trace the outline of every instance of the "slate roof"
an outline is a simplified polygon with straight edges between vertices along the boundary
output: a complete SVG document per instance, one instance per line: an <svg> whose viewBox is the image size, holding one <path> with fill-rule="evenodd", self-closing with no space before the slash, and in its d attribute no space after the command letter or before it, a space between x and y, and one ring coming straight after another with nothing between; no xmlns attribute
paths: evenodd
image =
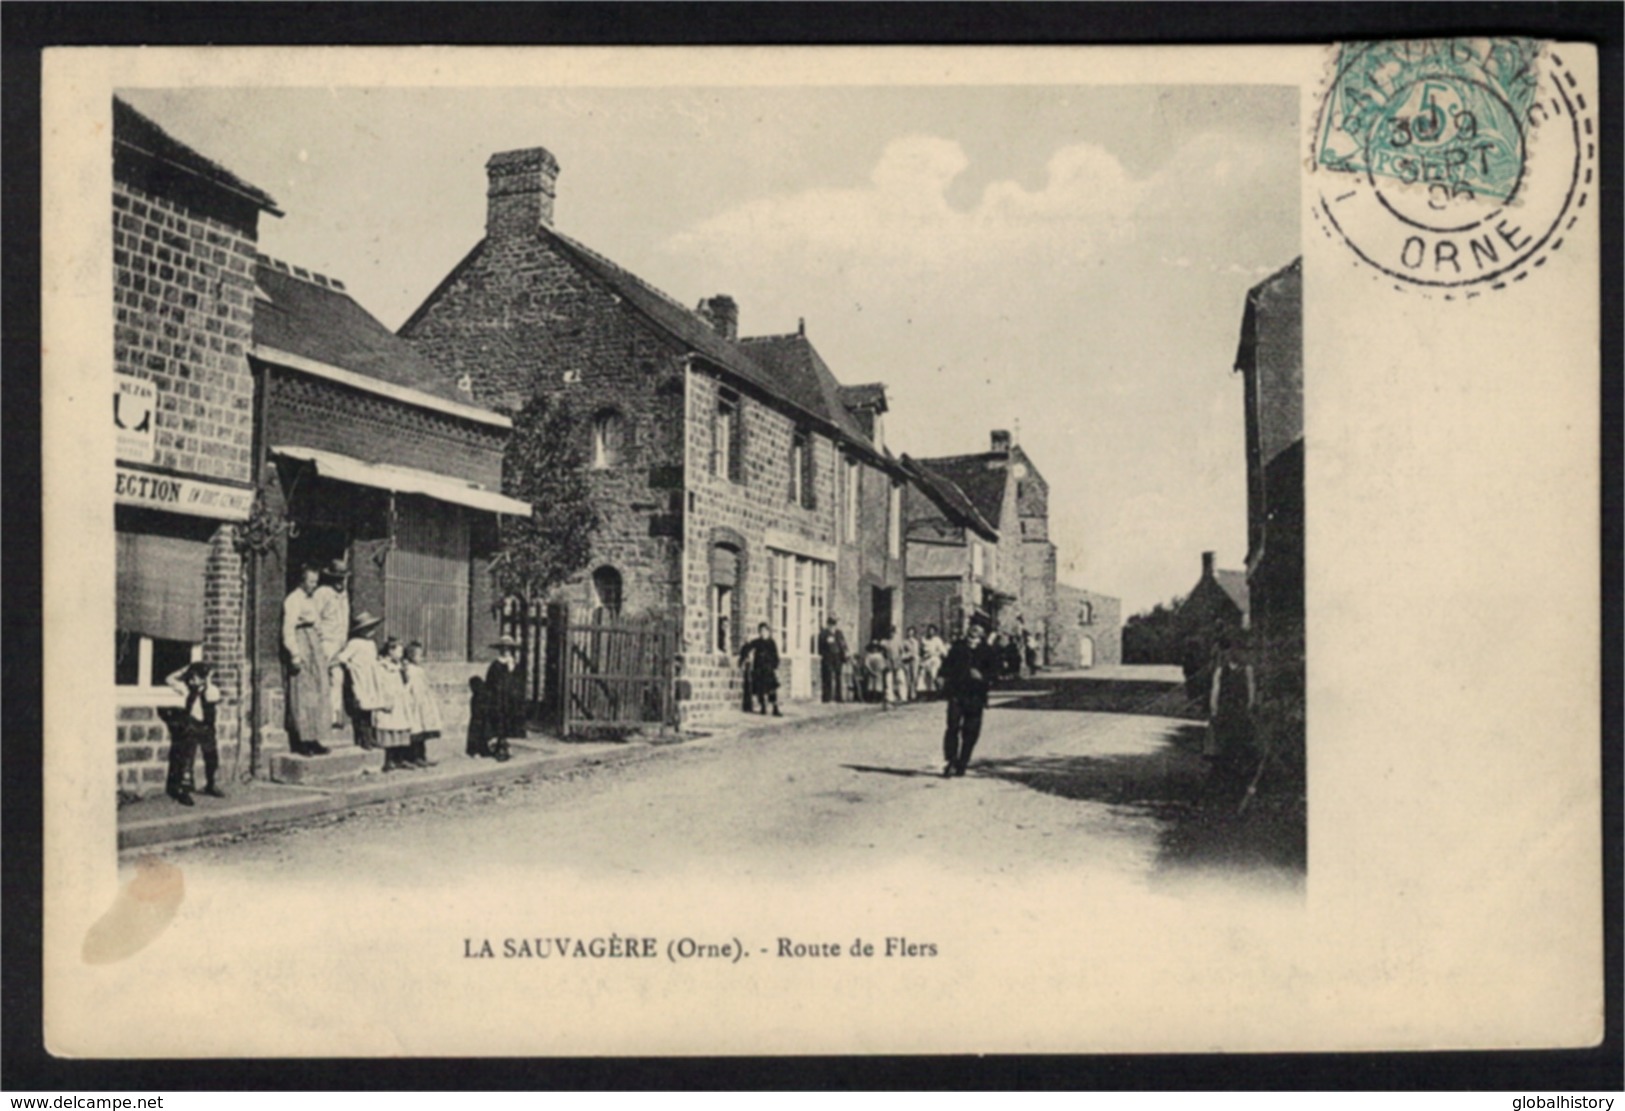
<svg viewBox="0 0 1625 1111"><path fill-rule="evenodd" d="M115 97L113 101L113 140L115 145L122 145L179 167L222 188L251 200L262 209L278 216L284 215L271 196L168 134L160 126L125 102Z"/></svg>
<svg viewBox="0 0 1625 1111"><path fill-rule="evenodd" d="M1237 570L1229 570L1215 569L1214 579L1244 615L1250 613L1249 604L1249 590L1245 572Z"/></svg>
<svg viewBox="0 0 1625 1111"><path fill-rule="evenodd" d="M1001 451L980 454L917 460L915 462L948 479L961 490L975 509L986 521L996 523L1001 520L1008 473L1004 466L990 467L993 462L1007 462L1009 456Z"/></svg>
<svg viewBox="0 0 1625 1111"><path fill-rule="evenodd" d="M541 225L535 232L552 243L584 273L604 285L657 327L725 373L753 387L846 440L876 461L893 462L877 450L839 399L839 385L809 342L804 352L783 349L774 341L806 337L763 337L734 341L717 332L708 320L599 253L552 228ZM487 242L483 239L438 285L400 328L400 335L410 336L416 323L438 302L442 294L481 259ZM498 328L486 340L500 348L506 335Z"/></svg>
<svg viewBox="0 0 1625 1111"><path fill-rule="evenodd" d="M827 365L804 334L794 334L741 338L740 345L761 368L770 374L780 390L803 407L821 415L857 443L872 447L872 443L843 400L846 389L837 382Z"/></svg>
<svg viewBox="0 0 1625 1111"><path fill-rule="evenodd" d="M903 467L916 483L956 524L971 528L993 542L998 540L997 527L982 514L954 481L904 454L901 460Z"/></svg>
<svg viewBox="0 0 1625 1111"><path fill-rule="evenodd" d="M256 299L253 332L255 345L271 347L464 405L479 405L406 341L397 336L350 297L342 283L259 255L255 270L256 283L267 299Z"/></svg>

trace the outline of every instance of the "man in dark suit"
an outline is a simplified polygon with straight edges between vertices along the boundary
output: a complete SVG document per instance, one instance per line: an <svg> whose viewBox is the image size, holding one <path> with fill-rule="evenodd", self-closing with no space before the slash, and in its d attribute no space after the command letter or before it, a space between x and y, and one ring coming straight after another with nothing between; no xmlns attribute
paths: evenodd
<svg viewBox="0 0 1625 1111"><path fill-rule="evenodd" d="M848 654L847 643L837 617L830 616L826 627L819 633L817 645L820 662L822 702L843 702L842 686L843 674Z"/></svg>
<svg viewBox="0 0 1625 1111"><path fill-rule="evenodd" d="M944 738L944 777L964 775L973 750L979 738L990 686L1000 664L995 652L986 642L984 626L974 620L967 629L964 637L955 641L947 656L942 669L943 690L947 705L947 723Z"/></svg>

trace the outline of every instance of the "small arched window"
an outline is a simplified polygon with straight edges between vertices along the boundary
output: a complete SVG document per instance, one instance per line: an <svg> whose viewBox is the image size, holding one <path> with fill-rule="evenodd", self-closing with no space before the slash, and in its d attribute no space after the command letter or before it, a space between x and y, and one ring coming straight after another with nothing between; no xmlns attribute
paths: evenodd
<svg viewBox="0 0 1625 1111"><path fill-rule="evenodd" d="M623 602L623 581L621 573L613 567L603 566L594 571L592 577L595 610L611 616L617 616L621 613Z"/></svg>
<svg viewBox="0 0 1625 1111"><path fill-rule="evenodd" d="M605 469L616 466L621 462L624 450L624 419L616 409L602 409L594 415L592 423L592 465L594 469Z"/></svg>
<svg viewBox="0 0 1625 1111"><path fill-rule="evenodd" d="M1081 602L1079 612L1079 624L1085 626L1092 625L1094 621L1092 603L1088 602Z"/></svg>

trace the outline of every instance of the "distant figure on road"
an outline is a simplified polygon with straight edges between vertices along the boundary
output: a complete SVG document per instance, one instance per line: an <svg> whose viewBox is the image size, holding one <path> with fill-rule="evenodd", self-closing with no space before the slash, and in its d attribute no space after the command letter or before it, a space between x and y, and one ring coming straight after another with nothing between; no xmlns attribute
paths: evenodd
<svg viewBox="0 0 1625 1111"><path fill-rule="evenodd" d="M1257 699L1253 668L1242 660L1239 652L1228 635L1222 635L1217 642L1208 702L1210 715L1209 737L1216 784L1228 794L1244 789L1253 748L1252 710Z"/></svg>
<svg viewBox="0 0 1625 1111"><path fill-rule="evenodd" d="M947 717L943 748L945 761L943 776L963 776L981 732L983 717L992 680L999 666L999 660L991 645L983 642L984 630L979 623L971 623L963 639L956 641L948 653L942 672L943 688L947 704Z"/></svg>
<svg viewBox="0 0 1625 1111"><path fill-rule="evenodd" d="M1036 676L1039 664L1038 660L1037 639L1029 629L1023 633L1023 646L1028 676Z"/></svg>
<svg viewBox="0 0 1625 1111"><path fill-rule="evenodd" d="M890 681L890 654L883 640L876 638L869 641L862 658L865 701L879 701L884 708L890 709L889 685Z"/></svg>
<svg viewBox="0 0 1625 1111"><path fill-rule="evenodd" d="M820 631L817 643L820 665L822 702L840 702L844 700L842 687L843 676L848 654L848 646L837 617L831 616L828 621L827 627Z"/></svg>
<svg viewBox="0 0 1625 1111"><path fill-rule="evenodd" d="M938 690L939 674L948 648L940 635L936 624L929 624L925 638L920 643L920 674L919 689L921 693L934 695Z"/></svg>
<svg viewBox="0 0 1625 1111"><path fill-rule="evenodd" d="M746 708L748 713L750 700L755 699L760 713L767 714L769 703L772 707L772 716L781 716L777 695L779 684L777 673L780 661L779 651L767 623L763 622L758 627L758 637L745 645L740 652L740 659L746 670Z"/></svg>
<svg viewBox="0 0 1625 1111"><path fill-rule="evenodd" d="M903 701L912 701L917 697L919 666L921 646L915 627L910 626L898 646L898 658L900 686L899 698Z"/></svg>

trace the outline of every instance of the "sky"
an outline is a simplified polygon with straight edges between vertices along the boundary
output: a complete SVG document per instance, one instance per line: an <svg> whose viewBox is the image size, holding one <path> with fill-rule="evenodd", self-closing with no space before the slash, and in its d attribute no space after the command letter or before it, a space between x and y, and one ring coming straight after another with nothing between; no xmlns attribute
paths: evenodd
<svg viewBox="0 0 1625 1111"><path fill-rule="evenodd" d="M1060 580L1123 599L1125 617L1190 590L1210 549L1222 567L1241 567L1246 553L1242 379L1232 371L1246 291L1300 254L1297 89L1285 87L995 87L585 88L551 89L139 89L120 94L172 134L274 196L286 216L260 220L263 252L344 281L354 297L388 326L397 328L483 235L486 159L496 151L544 145L560 162L555 225L687 305L723 292L739 301L741 335L793 332L799 320L840 381L888 385L887 444L916 458L985 451L991 429L1011 429L1048 482Z"/></svg>

